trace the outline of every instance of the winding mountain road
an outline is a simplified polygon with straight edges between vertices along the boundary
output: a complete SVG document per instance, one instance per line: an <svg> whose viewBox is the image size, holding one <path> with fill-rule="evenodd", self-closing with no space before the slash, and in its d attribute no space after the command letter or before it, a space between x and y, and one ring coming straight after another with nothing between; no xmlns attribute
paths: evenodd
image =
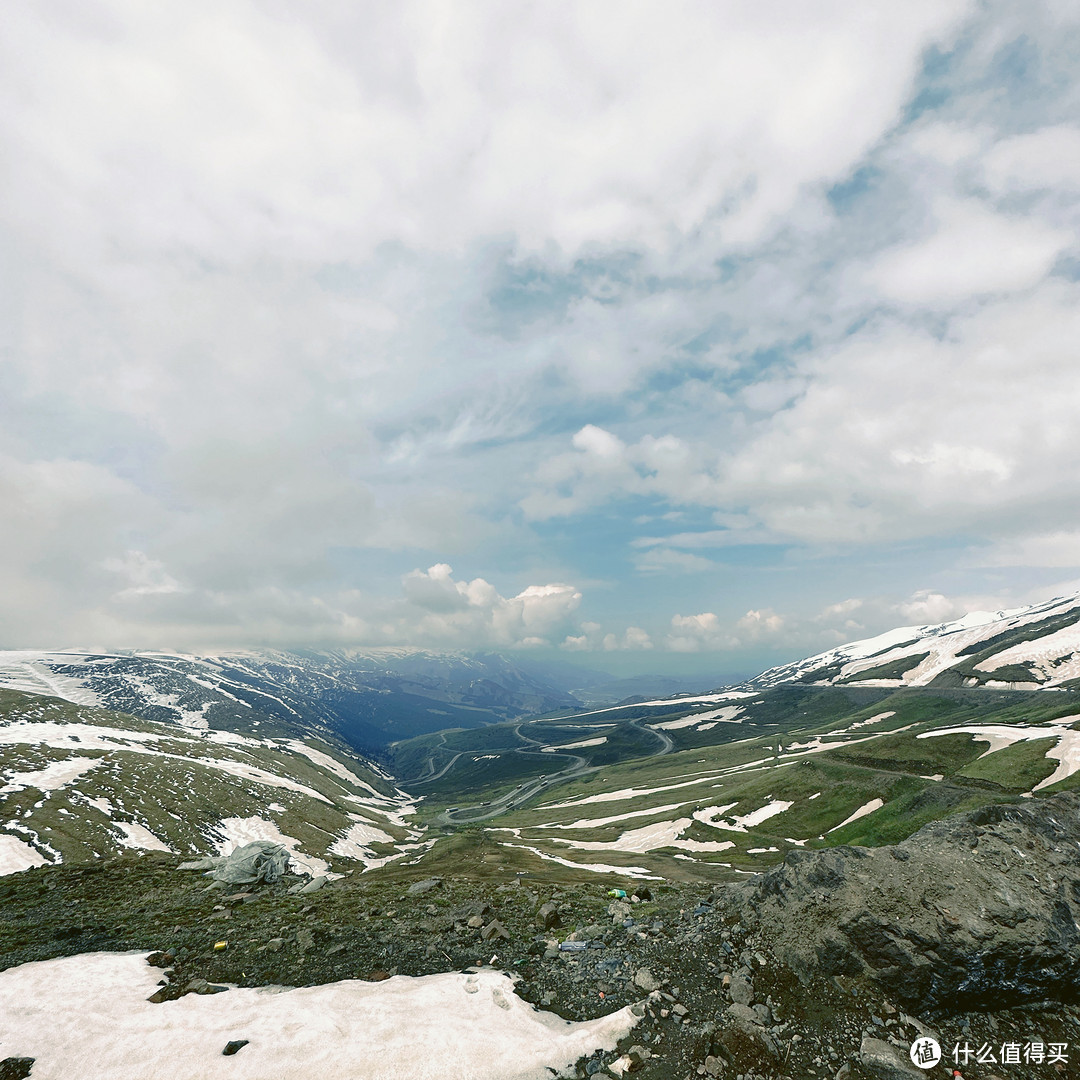
<svg viewBox="0 0 1080 1080"><path fill-rule="evenodd" d="M543 753L569 763L557 773L525 781L512 791L490 803L452 809L439 814L436 819L437 823L447 825L462 825L479 823L500 815L532 798L537 794L550 788L591 773L600 771L604 766L588 766L588 758L555 750L536 750L525 747L515 747L509 752L533 755ZM655 736L660 742L659 749L643 758L663 756L675 749L674 740L665 732L649 727L642 727L637 719L624 722L639 732ZM542 746L546 744L523 733L521 729L528 723L524 721L514 726L514 734L521 740L534 746ZM461 754L457 754L438 774L425 777L421 782L426 783L444 775Z"/></svg>

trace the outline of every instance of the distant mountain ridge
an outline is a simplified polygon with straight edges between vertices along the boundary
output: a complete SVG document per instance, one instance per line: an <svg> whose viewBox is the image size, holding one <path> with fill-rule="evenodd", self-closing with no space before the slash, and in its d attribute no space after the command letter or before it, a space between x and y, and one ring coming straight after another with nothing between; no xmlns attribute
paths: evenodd
<svg viewBox="0 0 1080 1080"><path fill-rule="evenodd" d="M1080 685L1080 596L1072 595L1021 608L991 612L974 612L947 623L899 627L869 639L849 643L790 664L770 668L750 682L755 687L766 688L788 683L819 685L986 687L1005 689L1050 689Z"/></svg>
<svg viewBox="0 0 1080 1080"><path fill-rule="evenodd" d="M361 751L374 752L397 739L451 727L467 727L580 705L580 700L550 678L526 670L497 655L474 655L389 648L385 649L288 652L267 650L201 656L160 652L0 651L0 687L58 697L76 704L104 707L145 719L264 736L336 738Z"/></svg>

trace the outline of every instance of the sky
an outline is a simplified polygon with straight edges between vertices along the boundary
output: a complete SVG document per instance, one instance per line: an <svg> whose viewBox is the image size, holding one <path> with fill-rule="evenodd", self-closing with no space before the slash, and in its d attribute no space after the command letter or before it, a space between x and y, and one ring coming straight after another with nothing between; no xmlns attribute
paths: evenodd
<svg viewBox="0 0 1080 1080"><path fill-rule="evenodd" d="M56 0L6 7L0 75L0 647L178 649L394 645L546 655L618 671L711 669L741 675L898 625L940 622L975 609L1013 607L1080 589L1080 245L1080 8L1070 2L625 2L246 2L151 5L120 0Z"/></svg>

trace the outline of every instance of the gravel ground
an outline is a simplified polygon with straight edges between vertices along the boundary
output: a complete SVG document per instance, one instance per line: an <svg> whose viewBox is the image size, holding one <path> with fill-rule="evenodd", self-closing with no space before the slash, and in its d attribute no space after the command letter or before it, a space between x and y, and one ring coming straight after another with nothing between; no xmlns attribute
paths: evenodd
<svg viewBox="0 0 1080 1080"><path fill-rule="evenodd" d="M560 884L529 878L500 883L452 876L408 882L355 873L305 895L287 892L296 879L252 889L214 888L198 873L177 870L179 857L147 852L88 866L43 867L0 880L0 967L90 951L145 950L162 970L161 1000L227 985L313 985L341 979L418 975L489 965L518 974L519 995L568 1019L588 1019L638 1001L642 1020L620 1049L577 1064L578 1077L624 1075L669 1080L709 1075L748 1080L763 1078L950 1076L953 1045L991 1048L996 1064L962 1066L964 1080L1080 1075L1080 1014L1072 1002L1029 1002L1022 1007L966 1013L904 1011L885 986L862 976L796 976L772 948L768 929L743 907L745 890L655 883L625 898L612 898L602 883ZM1002 1044L1034 1042L1069 1044L1077 1062L1000 1064ZM946 1061L927 1073L904 1065L912 1040L929 1033L946 1048Z"/></svg>

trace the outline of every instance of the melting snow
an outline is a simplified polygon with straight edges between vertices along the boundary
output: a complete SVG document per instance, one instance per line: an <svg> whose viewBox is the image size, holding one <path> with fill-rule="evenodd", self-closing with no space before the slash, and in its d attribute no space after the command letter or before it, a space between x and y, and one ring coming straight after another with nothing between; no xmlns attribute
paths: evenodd
<svg viewBox="0 0 1080 1080"><path fill-rule="evenodd" d="M1046 752L1045 756L1058 760L1059 764L1055 772L1035 785L1034 790L1049 786L1070 776L1080 768L1080 732L1063 724L1075 722L1080 717L1070 716L1061 719L1057 724L1031 727L1016 725L974 725L940 729L918 734L917 739L957 733L973 734L977 739L989 741L990 745L981 757L1019 741L1034 740L1051 737L1058 738L1058 743Z"/></svg>
<svg viewBox="0 0 1080 1080"><path fill-rule="evenodd" d="M742 832L784 812L792 806L793 801L771 800L763 806L744 815L733 816L729 821L719 820L721 814L735 804L730 804L726 807L711 807L695 813L694 817L703 823L719 829Z"/></svg>
<svg viewBox="0 0 1080 1080"><path fill-rule="evenodd" d="M851 725L851 729L867 726L896 715L894 711L886 711L877 714L867 719L855 723Z"/></svg>
<svg viewBox="0 0 1080 1080"><path fill-rule="evenodd" d="M543 752L551 752L600 745L607 741L607 736L601 736L575 742L553 746L544 747Z"/></svg>
<svg viewBox="0 0 1080 1080"><path fill-rule="evenodd" d="M650 724L649 726L654 729L665 730L677 730L695 726L698 722L698 717L694 715L684 717L669 721Z"/></svg>
<svg viewBox="0 0 1080 1080"><path fill-rule="evenodd" d="M696 851L722 851L734 846L734 842L728 841L717 842L711 841L704 842L680 838L682 833L692 824L692 818L686 817L675 820L658 822L622 833L617 839L606 841L582 841L560 838L559 843L585 850L615 850L642 853L666 847L673 847Z"/></svg>
<svg viewBox="0 0 1080 1080"><path fill-rule="evenodd" d="M547 861L552 861L574 869L600 873L611 873L629 877L644 878L651 880L663 880L661 876L650 874L646 868L638 867L615 866L607 864L583 863L572 861L546 853L537 848L525 845L513 844L503 841L501 846L514 847L528 851Z"/></svg>
<svg viewBox="0 0 1080 1080"><path fill-rule="evenodd" d="M703 784L724 776L726 771L702 776L696 779L652 788L630 788L587 796L562 802L545 804L538 809L550 809L605 802L621 801L661 792Z"/></svg>
<svg viewBox="0 0 1080 1080"><path fill-rule="evenodd" d="M842 822L827 831L829 832L835 831L881 808L884 804L882 798L876 798L861 806Z"/></svg>
<svg viewBox="0 0 1080 1080"><path fill-rule="evenodd" d="M48 861L31 845L9 834L0 833L0 876L19 872L32 867L46 864ZM3 1046L2 1039L0 1041L0 1050Z"/></svg>
<svg viewBox="0 0 1080 1080"><path fill-rule="evenodd" d="M670 812L677 809L687 803L677 803L643 809L597 819L579 819L574 822L566 824L549 823L530 827L537 829L587 829L598 828L616 822L638 817Z"/></svg>
<svg viewBox="0 0 1080 1080"><path fill-rule="evenodd" d="M373 842L394 843L394 837L366 822L358 822L349 828L344 837L338 839L329 847L329 852L367 862L373 860L373 853L367 845Z"/></svg>
<svg viewBox="0 0 1080 1080"><path fill-rule="evenodd" d="M171 847L164 843L150 831L138 823L117 821L112 823L125 834L118 842L124 847L149 850L174 851Z"/></svg>
<svg viewBox="0 0 1080 1080"><path fill-rule="evenodd" d="M51 763L42 769L30 772L12 774L4 787L0 788L0 794L18 791L28 787L44 792L51 792L71 782L84 773L94 768L101 762L102 758L79 755Z"/></svg>
<svg viewBox="0 0 1080 1080"><path fill-rule="evenodd" d="M78 1076L83 1080L113 1080L168 1075L171 1080L257 1080L286 1076L293 1080L428 1080L434 1073L480 1080L546 1080L597 1049L611 1050L637 1021L628 1007L592 1021L574 1023L535 1009L515 995L510 977L495 971L392 978L375 984L353 980L296 989L234 989L212 996L189 995L156 1005L144 1000L155 990L160 971L145 964L144 954L99 953L26 964L0 973L0 1015L4 1015L3 1054L34 1057L34 1080ZM234 1057L221 1055L227 1041L250 1040Z"/></svg>
<svg viewBox="0 0 1080 1080"><path fill-rule="evenodd" d="M333 757L298 740L288 740L285 744L295 752L307 757L314 763L354 786L363 788L375 796L381 796L378 791Z"/></svg>

